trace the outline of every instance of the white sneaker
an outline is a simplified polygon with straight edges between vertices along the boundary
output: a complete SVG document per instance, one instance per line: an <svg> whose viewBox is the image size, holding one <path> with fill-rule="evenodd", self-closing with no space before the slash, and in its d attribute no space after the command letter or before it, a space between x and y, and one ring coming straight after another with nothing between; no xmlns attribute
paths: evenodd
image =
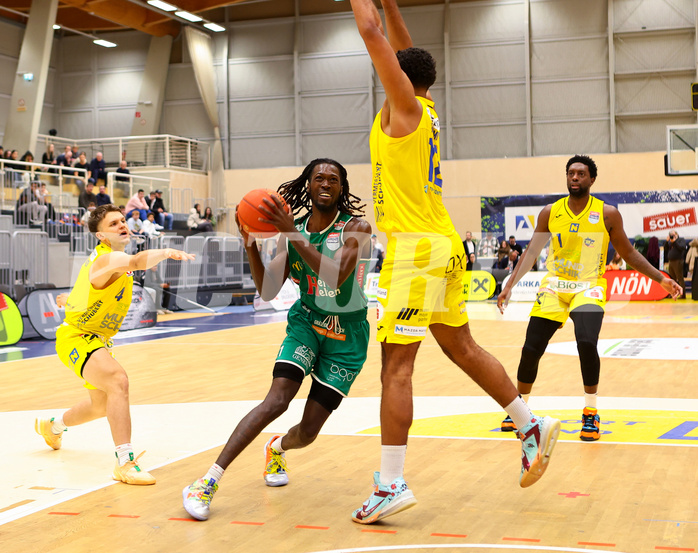
<svg viewBox="0 0 698 553"><path fill-rule="evenodd" d="M210 504L213 497L219 486L214 478L208 479L201 478L189 486L186 486L183 490L183 506L189 515L195 519L203 521L209 519L210 509Z"/></svg>

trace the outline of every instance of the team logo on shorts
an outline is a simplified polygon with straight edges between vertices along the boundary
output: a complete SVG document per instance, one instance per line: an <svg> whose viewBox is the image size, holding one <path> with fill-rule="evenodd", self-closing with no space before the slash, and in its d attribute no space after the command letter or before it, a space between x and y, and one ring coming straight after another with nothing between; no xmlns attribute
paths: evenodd
<svg viewBox="0 0 698 553"><path fill-rule="evenodd" d="M340 234L337 232L333 232L328 235L325 242L329 250L333 251L337 250L340 246Z"/></svg>
<svg viewBox="0 0 698 553"><path fill-rule="evenodd" d="M70 359L73 364L74 364L79 360L80 356L80 355L77 349L76 348L72 350L69 356Z"/></svg>
<svg viewBox="0 0 698 553"><path fill-rule="evenodd" d="M399 325L395 325L394 332L396 334L404 335L409 336L426 336L427 328L426 326L422 327L409 326Z"/></svg>
<svg viewBox="0 0 698 553"><path fill-rule="evenodd" d="M356 374L344 368L342 368L333 363L330 368L330 371L333 376L345 382L352 382L356 375Z"/></svg>
<svg viewBox="0 0 698 553"><path fill-rule="evenodd" d="M588 218L589 223L594 224L598 223L600 220L600 214L599 212L591 211Z"/></svg>
<svg viewBox="0 0 698 553"><path fill-rule="evenodd" d="M302 345L297 347L293 354L293 358L298 361L302 363L306 368L312 367L314 361L315 355L313 351L306 346Z"/></svg>
<svg viewBox="0 0 698 553"><path fill-rule="evenodd" d="M604 300L604 292L602 287L597 286L592 288L583 293L585 297L597 300Z"/></svg>

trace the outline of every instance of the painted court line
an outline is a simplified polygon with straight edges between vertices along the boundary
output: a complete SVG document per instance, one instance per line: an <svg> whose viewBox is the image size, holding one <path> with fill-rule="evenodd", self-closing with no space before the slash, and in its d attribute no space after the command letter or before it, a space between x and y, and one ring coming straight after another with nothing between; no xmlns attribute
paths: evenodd
<svg viewBox="0 0 698 553"><path fill-rule="evenodd" d="M1 509L0 508L0 513L11 510L11 509L25 505L34 501L36 501L32 499L27 499L8 506Z"/></svg>
<svg viewBox="0 0 698 553"><path fill-rule="evenodd" d="M512 550L538 552L543 551L551 551L569 553L598 553L599 550L537 545L533 546L525 545L503 544L410 544L408 545L379 546L356 548L313 551L312 553L370 553L386 551L422 550L445 549L491 549Z"/></svg>
<svg viewBox="0 0 698 553"><path fill-rule="evenodd" d="M439 537L460 538L467 538L468 536L463 534L459 534L439 533L431 533L430 536L435 537Z"/></svg>
<svg viewBox="0 0 698 553"><path fill-rule="evenodd" d="M328 530L329 528L330 527L320 526L301 525L297 525L293 527L298 529L302 529L323 530Z"/></svg>
<svg viewBox="0 0 698 553"><path fill-rule="evenodd" d="M230 524L245 525L257 526L261 526L265 524L264 522L259 522L239 521L231 521Z"/></svg>
<svg viewBox="0 0 698 553"><path fill-rule="evenodd" d="M595 542L578 542L578 545L600 546L609 547L616 547L616 544L609 543Z"/></svg>

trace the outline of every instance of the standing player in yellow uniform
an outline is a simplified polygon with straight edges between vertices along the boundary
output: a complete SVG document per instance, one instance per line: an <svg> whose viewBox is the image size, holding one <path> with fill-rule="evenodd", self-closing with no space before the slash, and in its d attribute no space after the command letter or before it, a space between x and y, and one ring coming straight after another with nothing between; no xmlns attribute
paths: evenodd
<svg viewBox="0 0 698 553"><path fill-rule="evenodd" d="M597 344L603 319L606 300L606 281L603 277L609 241L625 261L636 270L657 282L675 299L682 293L681 287L656 269L631 245L624 231L622 217L617 209L590 195L590 189L597 176L597 166L590 157L578 155L569 159L566 165L566 174L569 196L545 207L539 214L534 235L530 243L498 298L498 308L503 312L513 288L524 274L531 269L549 238L552 242L546 265L548 273L543 279L532 310L517 375L518 390L527 400L537 375L539 361L554 333L563 326L568 317L573 319L585 394L580 440L598 441L600 418L597 411L597 400L600 366ZM502 423L502 431L516 430L517 424L508 417Z"/></svg>
<svg viewBox="0 0 698 553"><path fill-rule="evenodd" d="M442 181L440 172L439 121L429 90L436 77L435 62L427 51L412 47L411 39L394 0L382 0L390 43L385 36L377 9L371 0L350 0L358 28L386 92L386 100L373 125L370 138L371 160L373 172L373 201L377 225L389 238L378 287L379 313L377 336L382 348L381 451L381 470L374 475L374 491L362 507L352 513L354 522L369 524L413 506L417 502L403 477L407 439L413 416L411 381L416 353L429 328L446 355L501 405L520 424L522 444L521 487L527 487L539 479L547 467L560 427L556 419L535 417L522 399L500 363L476 344L470 334L462 279L467 261L463 245L442 202Z"/></svg>
<svg viewBox="0 0 698 553"><path fill-rule="evenodd" d="M131 424L129 404L129 384L126 372L112 354L112 338L118 331L131 303L133 278L133 271L149 269L165 259L192 260L195 256L174 249L146 250L132 256L123 252L130 241L130 235L123 215L117 206L109 204L95 208L88 221L89 230L101 241L81 268L76 282L67 299L65 322L57 330L56 350L61 361L83 379L90 396L56 418L36 419L35 429L54 450L62 446L62 434L67 428L107 416L116 449L117 462L113 472L113 478L128 484L146 485L155 483L154 477L140 468L131 445Z"/></svg>

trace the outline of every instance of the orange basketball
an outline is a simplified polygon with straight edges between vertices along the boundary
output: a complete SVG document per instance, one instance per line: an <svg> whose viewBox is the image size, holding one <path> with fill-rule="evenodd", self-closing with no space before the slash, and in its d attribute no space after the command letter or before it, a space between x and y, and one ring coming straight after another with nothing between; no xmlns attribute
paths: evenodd
<svg viewBox="0 0 698 553"><path fill-rule="evenodd" d="M247 193L241 200L237 208L237 216L244 231L256 237L262 238L276 235L279 231L271 224L262 222L257 219L261 218L267 218L267 215L258 208L267 206L262 200L266 198L273 202L272 196L280 199L283 204L285 209L290 211L284 199L276 191L265 189L256 189Z"/></svg>

